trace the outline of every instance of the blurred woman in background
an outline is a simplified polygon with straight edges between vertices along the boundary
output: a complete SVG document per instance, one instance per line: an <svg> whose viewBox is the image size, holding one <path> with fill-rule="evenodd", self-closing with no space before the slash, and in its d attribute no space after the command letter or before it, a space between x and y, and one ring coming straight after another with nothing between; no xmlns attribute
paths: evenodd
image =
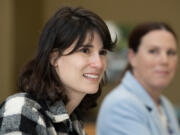
<svg viewBox="0 0 180 135"><path fill-rule="evenodd" d="M177 49L177 38L175 33L170 26L164 23L153 22L155 23L146 23L138 25L132 32L129 38L128 61L129 63L127 67L124 75L119 86L116 87L105 99L101 107L97 123L97 135L180 135L177 118L176 118L174 109L168 99L161 94L163 90L167 87L173 78L175 74L178 60Z"/></svg>

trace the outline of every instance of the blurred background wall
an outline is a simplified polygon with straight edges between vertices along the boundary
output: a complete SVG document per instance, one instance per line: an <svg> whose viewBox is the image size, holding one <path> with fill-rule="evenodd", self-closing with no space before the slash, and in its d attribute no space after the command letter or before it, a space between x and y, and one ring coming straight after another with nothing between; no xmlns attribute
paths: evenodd
<svg viewBox="0 0 180 135"><path fill-rule="evenodd" d="M44 24L51 15L60 7L67 6L67 5L75 7L76 6L81 6L91 10L95 12L101 16L105 20L112 20L121 24L135 24L146 21L164 21L170 24L175 30L177 34L180 38L180 18L178 14L180 13L180 0L133 0L135 1L129 0L0 0L0 61L0 101L2 101L9 95L17 91L16 84L17 79L20 68L29 60L33 57L40 33ZM164 93L175 105L180 105L180 87L179 83L180 77L180 66L174 80ZM108 92L114 86L109 86L111 87L106 88Z"/></svg>

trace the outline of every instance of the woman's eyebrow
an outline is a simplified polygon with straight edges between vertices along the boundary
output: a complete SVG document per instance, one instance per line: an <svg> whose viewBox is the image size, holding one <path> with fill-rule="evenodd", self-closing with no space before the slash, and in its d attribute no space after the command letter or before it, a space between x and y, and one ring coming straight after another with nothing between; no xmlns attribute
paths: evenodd
<svg viewBox="0 0 180 135"><path fill-rule="evenodd" d="M84 44L86 45L82 45L82 47L92 48L94 46L90 44Z"/></svg>
<svg viewBox="0 0 180 135"><path fill-rule="evenodd" d="M85 44L81 46L81 48L84 47L89 48L93 48L94 46L90 44ZM102 48L99 49L105 49L103 45Z"/></svg>

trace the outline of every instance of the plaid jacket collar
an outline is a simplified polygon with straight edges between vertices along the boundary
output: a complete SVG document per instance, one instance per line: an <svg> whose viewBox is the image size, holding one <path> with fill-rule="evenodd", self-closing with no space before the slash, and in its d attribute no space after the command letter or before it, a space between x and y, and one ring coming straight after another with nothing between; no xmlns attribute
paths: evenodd
<svg viewBox="0 0 180 135"><path fill-rule="evenodd" d="M46 113L49 117L54 123L58 123L69 119L69 116L66 109L65 110L65 106L64 103L60 100L56 102L52 105L51 105L47 102L46 104L48 109L45 111Z"/></svg>

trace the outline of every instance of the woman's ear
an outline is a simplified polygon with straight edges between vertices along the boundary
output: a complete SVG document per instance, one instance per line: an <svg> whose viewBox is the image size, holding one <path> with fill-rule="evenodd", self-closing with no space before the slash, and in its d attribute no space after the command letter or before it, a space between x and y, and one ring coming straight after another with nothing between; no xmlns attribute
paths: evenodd
<svg viewBox="0 0 180 135"><path fill-rule="evenodd" d="M50 53L49 60L52 66L56 67L57 65L58 52L57 51L53 51Z"/></svg>
<svg viewBox="0 0 180 135"><path fill-rule="evenodd" d="M134 67L136 64L136 54L132 49L128 49L128 60L131 66Z"/></svg>

